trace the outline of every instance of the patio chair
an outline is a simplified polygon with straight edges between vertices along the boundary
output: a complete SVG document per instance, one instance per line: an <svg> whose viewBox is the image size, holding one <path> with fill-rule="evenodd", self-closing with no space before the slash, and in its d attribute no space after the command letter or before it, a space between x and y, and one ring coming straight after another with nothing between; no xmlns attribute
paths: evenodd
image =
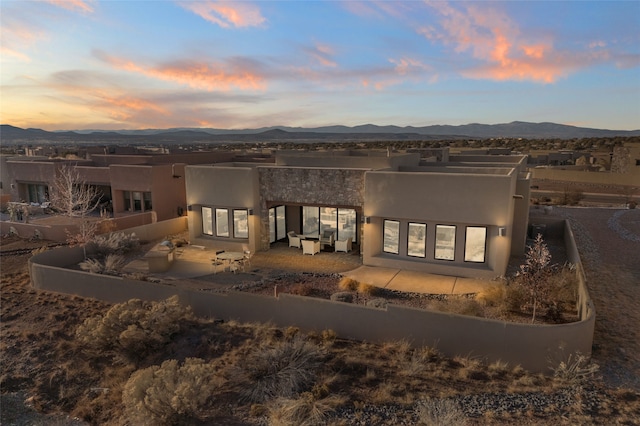
<svg viewBox="0 0 640 426"><path fill-rule="evenodd" d="M323 249L325 245L333 246L334 245L335 237L335 231L331 230L324 230L320 239L320 243Z"/></svg>
<svg viewBox="0 0 640 426"><path fill-rule="evenodd" d="M345 240L336 240L335 243L335 252L339 252L340 251L348 253L352 250L352 238L350 237Z"/></svg>
<svg viewBox="0 0 640 426"><path fill-rule="evenodd" d="M253 255L253 253L249 250L244 250L244 257L242 261L243 271L246 266L251 266L251 259Z"/></svg>
<svg viewBox="0 0 640 426"><path fill-rule="evenodd" d="M217 258L217 253L214 253L212 260L211 258L213 268L214 270L214 274L218 273L217 272L217 269L219 266L223 268L222 269L223 273L226 267L227 266L225 261Z"/></svg>
<svg viewBox="0 0 640 426"><path fill-rule="evenodd" d="M302 235L298 235L293 231L289 231L287 234L289 241L289 247L295 247L300 248L301 246L301 240L303 240L306 238Z"/></svg>
<svg viewBox="0 0 640 426"><path fill-rule="evenodd" d="M320 252L320 241L316 240L302 240L301 242L302 246L303 254L307 254L314 255Z"/></svg>

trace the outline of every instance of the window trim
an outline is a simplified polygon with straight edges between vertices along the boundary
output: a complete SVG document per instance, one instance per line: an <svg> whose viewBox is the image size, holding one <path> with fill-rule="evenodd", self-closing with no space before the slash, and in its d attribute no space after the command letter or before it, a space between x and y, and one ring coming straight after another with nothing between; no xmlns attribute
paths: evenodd
<svg viewBox="0 0 640 426"><path fill-rule="evenodd" d="M407 229L407 256L410 257L419 258L423 259L426 258L427 250L427 236L428 236L427 232L428 226L426 223L416 222L408 222ZM416 255L410 253L409 244L411 236L410 230L413 225L420 225L424 230L424 236L423 240L424 244L422 248L422 255Z"/></svg>
<svg viewBox="0 0 640 426"><path fill-rule="evenodd" d="M233 238L236 239L248 239L249 237L249 213L248 209L233 209ZM245 215L246 227L246 236L238 236L238 231L236 227L236 213L244 213Z"/></svg>
<svg viewBox="0 0 640 426"><path fill-rule="evenodd" d="M384 219L383 222L382 233L383 231L382 248L383 252L391 254L399 255L400 241L400 221L391 219ZM396 250L395 252L386 250L386 240L387 242L386 233L386 227L387 223L393 223L397 224L398 233L396 243L395 241Z"/></svg>
<svg viewBox="0 0 640 426"><path fill-rule="evenodd" d="M215 208L215 236L217 237L230 238L229 221L229 208ZM227 221L219 220L219 212L222 213L224 212L224 217L225 215ZM221 227L218 227L224 223L226 223L226 232L220 232Z"/></svg>
<svg viewBox="0 0 640 426"><path fill-rule="evenodd" d="M435 224L434 241L434 260L443 261L455 262L456 252L457 225ZM440 257L437 256L438 244L438 228L440 227L453 228L454 232L453 239L453 255L452 259Z"/></svg>
<svg viewBox="0 0 640 426"><path fill-rule="evenodd" d="M487 239L487 226L465 226L465 237L464 258L464 262L469 263L482 264L486 263ZM471 228L484 229L484 243L482 255L483 255L482 261L471 260L467 260L467 253L468 231Z"/></svg>

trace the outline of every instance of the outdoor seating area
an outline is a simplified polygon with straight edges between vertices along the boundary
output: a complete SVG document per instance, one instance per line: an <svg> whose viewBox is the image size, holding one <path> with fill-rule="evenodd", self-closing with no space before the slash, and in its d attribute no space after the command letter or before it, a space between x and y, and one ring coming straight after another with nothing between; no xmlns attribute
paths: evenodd
<svg viewBox="0 0 640 426"><path fill-rule="evenodd" d="M247 250L243 252L225 251L217 251L211 259L214 273L215 275L219 269L223 272L228 271L234 273L245 272L248 266L250 266L251 252Z"/></svg>

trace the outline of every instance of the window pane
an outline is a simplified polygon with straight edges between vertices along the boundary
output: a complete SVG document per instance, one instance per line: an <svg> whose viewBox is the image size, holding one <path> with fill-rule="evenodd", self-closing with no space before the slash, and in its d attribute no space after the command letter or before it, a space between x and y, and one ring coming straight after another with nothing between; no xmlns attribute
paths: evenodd
<svg viewBox="0 0 640 426"><path fill-rule="evenodd" d="M203 234L212 235L213 235L213 230L212 209L209 207L202 207L202 229Z"/></svg>
<svg viewBox="0 0 640 426"><path fill-rule="evenodd" d="M399 222L391 220L384 220L384 229L383 248L384 252L398 254L399 252Z"/></svg>
<svg viewBox="0 0 640 426"><path fill-rule="evenodd" d="M353 242L356 242L356 211L353 209L338 209L338 232L337 239L341 240L345 240L351 237Z"/></svg>
<svg viewBox="0 0 640 426"><path fill-rule="evenodd" d="M455 245L456 227L447 225L436 225L436 236L435 259L444 260L454 260L455 254Z"/></svg>
<svg viewBox="0 0 640 426"><path fill-rule="evenodd" d="M269 211L269 219L270 243L272 243L276 241L276 222L275 218L276 214L275 212L275 208L270 208Z"/></svg>
<svg viewBox="0 0 640 426"><path fill-rule="evenodd" d="M320 233L319 226L319 208L315 207L303 206L303 235L311 237L319 237Z"/></svg>
<svg viewBox="0 0 640 426"><path fill-rule="evenodd" d="M327 207L321 207L320 210L320 217L321 227L320 231L321 235L325 230L331 230L337 233L337 208Z"/></svg>
<svg viewBox="0 0 640 426"><path fill-rule="evenodd" d="M233 210L234 230L234 238L241 238L245 239L248 238L248 210Z"/></svg>
<svg viewBox="0 0 640 426"><path fill-rule="evenodd" d="M131 195L130 191L123 191L123 195L124 205L125 211L132 211L131 202Z"/></svg>
<svg viewBox="0 0 640 426"><path fill-rule="evenodd" d="M142 209L142 194L143 193L135 191L137 192L133 192L133 199L134 207L134 211L141 211Z"/></svg>
<svg viewBox="0 0 640 426"><path fill-rule="evenodd" d="M279 206L275 208L276 219L276 223L277 239L282 239L286 237L286 223L285 210L285 206Z"/></svg>
<svg viewBox="0 0 640 426"><path fill-rule="evenodd" d="M216 209L216 235L218 236L229 237L229 224L228 209Z"/></svg>
<svg viewBox="0 0 640 426"><path fill-rule="evenodd" d="M465 254L465 261L470 262L478 262L483 263L485 260L486 228L486 227L466 227Z"/></svg>
<svg viewBox="0 0 640 426"><path fill-rule="evenodd" d="M151 193L152 192L145 192L143 193L144 205L144 209L145 211L149 211L152 210Z"/></svg>
<svg viewBox="0 0 640 426"><path fill-rule="evenodd" d="M414 223L409 223L408 232L408 241L407 252L408 256L422 257L426 257L426 224Z"/></svg>

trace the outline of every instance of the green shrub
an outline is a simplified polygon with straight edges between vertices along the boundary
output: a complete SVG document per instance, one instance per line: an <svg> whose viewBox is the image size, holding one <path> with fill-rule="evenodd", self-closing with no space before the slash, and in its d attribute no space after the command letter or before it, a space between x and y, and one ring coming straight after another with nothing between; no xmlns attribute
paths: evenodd
<svg viewBox="0 0 640 426"><path fill-rule="evenodd" d="M147 302L136 299L123 303L115 305L104 315L88 318L78 328L76 332L76 338L88 348L102 351L109 350L114 350L129 360L138 360L167 343L173 334L177 333L180 328L180 323L193 317L191 308L180 304L176 295L164 301L158 302Z"/></svg>
<svg viewBox="0 0 640 426"><path fill-rule="evenodd" d="M249 353L242 365L231 371L232 382L236 384L239 390L241 400L260 403L280 397L290 398L310 388L316 376L316 371L320 367L324 354L319 346L296 337L290 340L279 342L274 346L259 346Z"/></svg>
<svg viewBox="0 0 640 426"><path fill-rule="evenodd" d="M187 358L181 367L175 359L163 362L161 366L153 366L134 372L125 385L122 395L122 400L128 420L131 424L146 425L189 425L201 420L200 414L210 401L211 398L222 385L223 381L215 375L214 367L197 358Z"/></svg>

